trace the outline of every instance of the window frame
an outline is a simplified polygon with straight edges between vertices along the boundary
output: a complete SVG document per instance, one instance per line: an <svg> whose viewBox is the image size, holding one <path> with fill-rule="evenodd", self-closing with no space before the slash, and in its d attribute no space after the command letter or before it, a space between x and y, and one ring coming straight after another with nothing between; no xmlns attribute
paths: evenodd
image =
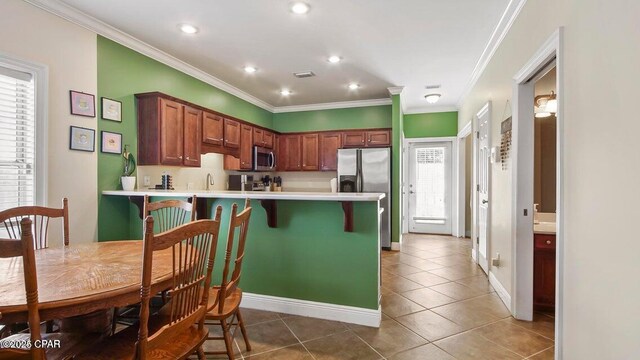
<svg viewBox="0 0 640 360"><path fill-rule="evenodd" d="M34 190L34 205L43 206L47 206L48 200L48 163L47 159L48 147L48 66L30 61L2 52L0 52L0 66L23 72L29 73L33 76L34 86L34 98L35 140L35 158L34 179L35 183Z"/></svg>

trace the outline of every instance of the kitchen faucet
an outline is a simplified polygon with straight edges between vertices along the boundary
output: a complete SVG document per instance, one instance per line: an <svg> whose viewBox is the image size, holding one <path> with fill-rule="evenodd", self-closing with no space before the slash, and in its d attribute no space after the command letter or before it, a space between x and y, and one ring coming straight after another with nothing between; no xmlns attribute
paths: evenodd
<svg viewBox="0 0 640 360"><path fill-rule="evenodd" d="M209 191L211 185L214 185L214 180L212 175L210 174L212 173L208 173L206 179L206 190Z"/></svg>

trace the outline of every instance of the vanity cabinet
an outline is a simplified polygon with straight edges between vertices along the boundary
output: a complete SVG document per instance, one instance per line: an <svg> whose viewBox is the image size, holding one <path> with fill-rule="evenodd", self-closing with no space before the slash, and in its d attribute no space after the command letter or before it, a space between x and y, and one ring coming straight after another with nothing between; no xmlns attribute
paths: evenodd
<svg viewBox="0 0 640 360"><path fill-rule="evenodd" d="M202 111L157 94L156 93L136 95L138 106L138 165L165 165L199 167L200 165Z"/></svg>
<svg viewBox="0 0 640 360"><path fill-rule="evenodd" d="M555 308L556 270L556 236L551 234L534 234L534 284L533 295L534 309L544 311L551 311Z"/></svg>

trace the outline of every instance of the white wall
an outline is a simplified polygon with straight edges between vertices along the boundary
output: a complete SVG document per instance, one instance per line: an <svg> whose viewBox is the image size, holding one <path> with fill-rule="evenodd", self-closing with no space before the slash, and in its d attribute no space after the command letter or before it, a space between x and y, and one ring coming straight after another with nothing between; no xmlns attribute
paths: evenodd
<svg viewBox="0 0 640 360"><path fill-rule="evenodd" d="M639 150L636 139L640 129L637 112L640 54L640 22L640 2L633 0L529 0L472 91L464 100L459 113L459 128L463 127L488 99L493 102L492 129L493 147L499 143L499 127L506 101L511 101L513 77L550 35L560 26L565 26L565 69L564 80L565 118L564 219L566 234L565 244L564 287L563 359L640 359L640 344L637 340L640 315L640 280L639 242L631 227L627 229L625 224L635 224L640 216L636 203L640 203L640 166L637 157ZM502 267L491 269L505 288L513 294L511 275L511 172L493 166L491 248L501 253Z"/></svg>
<svg viewBox="0 0 640 360"><path fill-rule="evenodd" d="M96 129L98 119L70 115L69 102L69 90L77 90L93 94L97 94L97 51L95 34L60 18L19 0L2 0L0 4L0 13L2 17L0 24L0 51L8 55L48 66L49 77L48 100L48 149L38 147L36 151L46 151L48 155L48 189L47 206L60 207L64 196L69 199L70 217L70 241L74 243L95 241L97 225L97 152L91 153L69 150L69 126L73 125ZM49 233L51 247L61 243L61 222L52 222ZM96 151L98 151L98 141L96 141Z"/></svg>

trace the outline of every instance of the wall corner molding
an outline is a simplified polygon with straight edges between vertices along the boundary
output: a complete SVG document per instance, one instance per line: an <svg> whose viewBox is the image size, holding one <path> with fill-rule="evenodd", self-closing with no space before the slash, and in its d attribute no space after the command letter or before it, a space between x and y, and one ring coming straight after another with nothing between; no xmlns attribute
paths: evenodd
<svg viewBox="0 0 640 360"><path fill-rule="evenodd" d="M474 87L508 32L522 9L526 3L527 0L510 0L499 22L489 40L471 75L469 80L457 103L458 108L462 107L464 100Z"/></svg>

